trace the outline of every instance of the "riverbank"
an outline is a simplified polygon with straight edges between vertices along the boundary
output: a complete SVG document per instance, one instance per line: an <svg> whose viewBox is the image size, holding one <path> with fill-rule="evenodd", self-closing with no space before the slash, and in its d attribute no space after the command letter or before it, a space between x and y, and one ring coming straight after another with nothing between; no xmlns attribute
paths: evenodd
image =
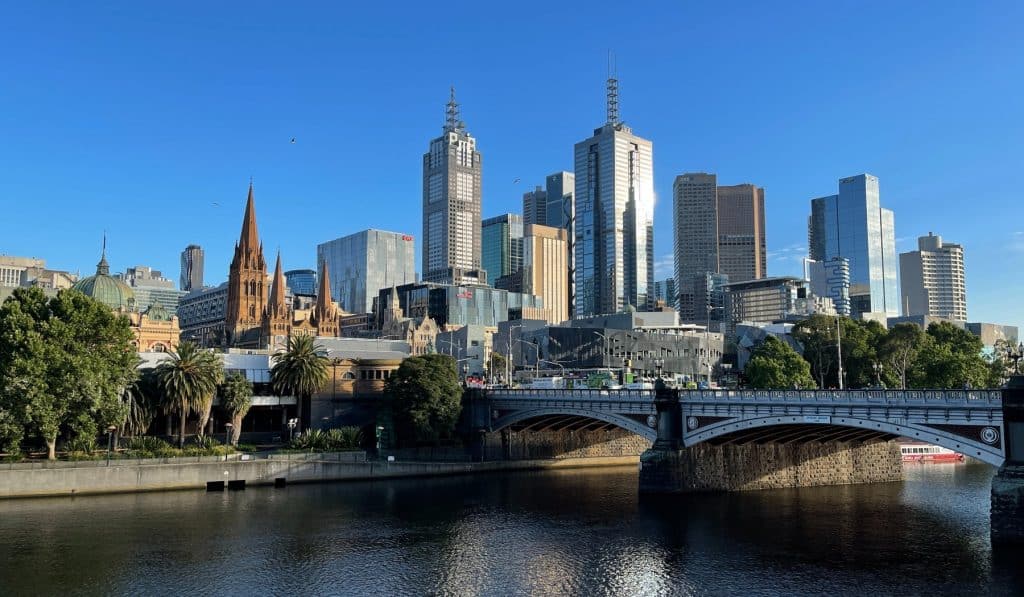
<svg viewBox="0 0 1024 597"><path fill-rule="evenodd" d="M65 496L198 489L206 490L210 483L234 487L366 480L385 478L444 476L519 470L621 466L636 466L640 459L635 456L472 462L429 462L407 461L387 462L368 460L364 451L314 454L277 454L254 456L241 454L224 457L197 457L110 461L51 462L0 464L0 499L55 496Z"/></svg>

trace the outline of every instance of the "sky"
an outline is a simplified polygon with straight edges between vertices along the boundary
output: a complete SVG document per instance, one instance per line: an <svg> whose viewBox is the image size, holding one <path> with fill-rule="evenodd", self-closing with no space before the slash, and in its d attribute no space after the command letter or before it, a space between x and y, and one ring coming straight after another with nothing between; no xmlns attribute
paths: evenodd
<svg viewBox="0 0 1024 597"><path fill-rule="evenodd" d="M1020 176L1024 168L1024 2L890 2L482 2L17 2L0 2L0 254L42 257L51 268L93 273L105 231L112 271L144 264L178 278L180 250L194 242L206 251L206 284L225 281L250 179L255 180L257 220L269 263L280 249L285 269L315 268L316 244L371 227L412 234L421 248L422 155L441 130L450 85L455 87L462 117L483 155L483 216L521 211L521 196L552 172L572 169L572 147L604 122L608 51L616 53L622 120L654 144L656 277L672 275L672 179L683 172L715 172L720 184L754 183L765 188L770 275L800 275L811 198L836 193L839 178L866 172L879 176L882 205L894 210L898 251L915 250L917 237L932 232L965 247L970 320L1024 325L1024 225Z"/></svg>

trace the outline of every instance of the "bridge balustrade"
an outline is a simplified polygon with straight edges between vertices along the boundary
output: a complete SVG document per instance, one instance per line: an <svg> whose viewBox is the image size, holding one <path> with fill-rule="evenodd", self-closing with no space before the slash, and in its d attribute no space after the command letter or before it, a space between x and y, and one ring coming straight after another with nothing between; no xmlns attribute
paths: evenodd
<svg viewBox="0 0 1024 597"><path fill-rule="evenodd" d="M940 403L945 404L994 405L1001 404L1002 397L1001 390L880 390L868 389L846 390L734 390L718 389L676 390L681 402L694 401L751 402L823 402L897 404L918 403L923 405ZM652 390L622 389L618 390L598 389L488 389L485 394L491 399L590 400L652 401L656 393Z"/></svg>

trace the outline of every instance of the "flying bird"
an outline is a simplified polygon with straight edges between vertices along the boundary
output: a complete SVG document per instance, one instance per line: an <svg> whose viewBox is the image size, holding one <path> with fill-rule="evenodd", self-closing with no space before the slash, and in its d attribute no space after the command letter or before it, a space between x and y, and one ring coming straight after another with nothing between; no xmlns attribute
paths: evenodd
<svg viewBox="0 0 1024 597"><path fill-rule="evenodd" d="M519 179L518 177L514 179L513 184L516 184L520 182L520 177Z"/></svg>
<svg viewBox="0 0 1024 597"><path fill-rule="evenodd" d="M292 137L290 141L291 144L295 144L296 142L296 138Z"/></svg>
<svg viewBox="0 0 1024 597"><path fill-rule="evenodd" d="M214 207L219 207L220 204L217 202L213 202L210 204Z"/></svg>

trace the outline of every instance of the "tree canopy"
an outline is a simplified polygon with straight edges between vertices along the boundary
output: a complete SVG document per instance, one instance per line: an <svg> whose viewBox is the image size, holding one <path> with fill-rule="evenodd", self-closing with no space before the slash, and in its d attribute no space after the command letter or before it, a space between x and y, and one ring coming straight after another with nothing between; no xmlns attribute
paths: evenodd
<svg viewBox="0 0 1024 597"><path fill-rule="evenodd" d="M769 335L756 348L746 366L745 373L750 387L758 389L814 389L816 385L808 363L791 347L774 336Z"/></svg>
<svg viewBox="0 0 1024 597"><path fill-rule="evenodd" d="M64 290L48 300L40 288L18 288L0 307L0 447L7 451L19 452L21 442L28 436L37 436L46 443L50 459L54 458L56 441L62 434L69 438L95 438L100 429L112 425L121 425L127 415L128 406L121 396L135 380L137 357L132 342L133 336L127 319L115 313L107 306L74 290Z"/></svg>
<svg viewBox="0 0 1024 597"><path fill-rule="evenodd" d="M319 353L319 349L312 336L289 337L287 350L276 353L271 371L271 383L274 390L278 395L295 395L299 401L299 413L303 429L309 428L311 421L311 396L325 386L329 376L327 357Z"/></svg>
<svg viewBox="0 0 1024 597"><path fill-rule="evenodd" d="M179 419L179 447L184 447L187 415L192 412L202 415L198 431L202 434L205 421L202 417L204 410L208 418L208 409L218 385L223 379L223 368L220 359L210 351L202 349L190 342L184 341L179 344L176 351L170 353L170 358L159 365L156 372L164 402L164 411L169 415L177 412Z"/></svg>
<svg viewBox="0 0 1024 597"><path fill-rule="evenodd" d="M459 383L455 359L447 355L429 354L405 359L387 381L385 391L393 400L393 416L400 441L407 444L415 441L436 441L452 434L461 411L462 388Z"/></svg>

